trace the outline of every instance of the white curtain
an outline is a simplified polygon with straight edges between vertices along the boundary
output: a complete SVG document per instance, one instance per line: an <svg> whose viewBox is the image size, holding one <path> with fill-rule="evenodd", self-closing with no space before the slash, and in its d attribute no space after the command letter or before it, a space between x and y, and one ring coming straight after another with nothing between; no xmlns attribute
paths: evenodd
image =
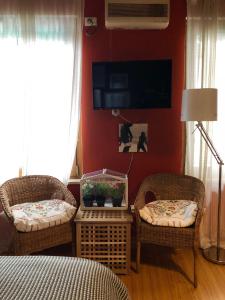
<svg viewBox="0 0 225 300"><path fill-rule="evenodd" d="M225 0L187 0L187 30L186 53L186 88L218 88L218 121L214 122L205 122L204 124L219 154L224 161L225 157L225 140L224 136L225 128L225 86L224 81L225 59ZM187 122L187 128L186 161L185 167L186 173L200 178L204 181L206 188L205 211L201 228L200 237L201 247L206 248L212 245L216 245L217 233L217 206L218 184L218 165L205 144L204 140L202 140L198 131L194 131L195 127L194 122ZM225 179L225 174L223 169L222 192L222 224L221 228L222 246L225 247L225 193L224 189Z"/></svg>
<svg viewBox="0 0 225 300"><path fill-rule="evenodd" d="M25 175L38 174L45 174L54 176L66 183L70 175L74 157L78 133L80 106L81 75L82 15L82 5L81 0L60 1L56 0L21 1L7 1L0 3L0 130L0 183L21 173Z"/></svg>

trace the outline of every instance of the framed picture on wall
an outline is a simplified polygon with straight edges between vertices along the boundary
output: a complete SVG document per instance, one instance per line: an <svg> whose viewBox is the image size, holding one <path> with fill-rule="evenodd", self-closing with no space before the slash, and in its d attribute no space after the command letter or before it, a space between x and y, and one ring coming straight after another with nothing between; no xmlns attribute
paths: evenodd
<svg viewBox="0 0 225 300"><path fill-rule="evenodd" d="M122 153L129 152L147 152L148 150L148 124L142 123L137 123L131 124L133 123L125 122L127 123L119 124L119 152L124 152Z"/></svg>

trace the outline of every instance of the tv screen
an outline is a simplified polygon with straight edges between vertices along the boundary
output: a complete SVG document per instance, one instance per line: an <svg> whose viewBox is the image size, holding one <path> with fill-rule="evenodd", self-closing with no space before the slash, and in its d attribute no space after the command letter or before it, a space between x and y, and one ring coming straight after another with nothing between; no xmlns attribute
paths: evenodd
<svg viewBox="0 0 225 300"><path fill-rule="evenodd" d="M149 60L147 61L135 61L113 62L94 62L92 65L93 100L94 109L134 109L157 108L171 108L171 93L172 71L172 60Z"/></svg>

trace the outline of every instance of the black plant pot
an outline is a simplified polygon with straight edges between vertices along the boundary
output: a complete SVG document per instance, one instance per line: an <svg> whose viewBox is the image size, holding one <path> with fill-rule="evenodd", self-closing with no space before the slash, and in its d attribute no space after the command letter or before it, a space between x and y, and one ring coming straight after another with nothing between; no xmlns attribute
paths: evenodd
<svg viewBox="0 0 225 300"><path fill-rule="evenodd" d="M123 198L121 197L119 198L113 198L112 201L113 207L121 207L122 201Z"/></svg>
<svg viewBox="0 0 225 300"><path fill-rule="evenodd" d="M93 196L84 196L83 198L84 206L87 207L92 207L93 205L93 199L94 201Z"/></svg>
<svg viewBox="0 0 225 300"><path fill-rule="evenodd" d="M96 196L96 202L98 207L104 207L105 201L105 196Z"/></svg>

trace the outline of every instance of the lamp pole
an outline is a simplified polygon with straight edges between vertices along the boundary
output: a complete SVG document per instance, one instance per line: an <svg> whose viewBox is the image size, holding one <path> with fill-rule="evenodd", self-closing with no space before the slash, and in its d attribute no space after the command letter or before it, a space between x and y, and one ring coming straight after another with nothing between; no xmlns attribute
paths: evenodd
<svg viewBox="0 0 225 300"><path fill-rule="evenodd" d="M205 141L210 150L212 154L216 160L219 166L219 174L218 193L218 197L217 218L217 243L216 247L212 246L208 248L203 250L203 254L205 258L212 262L219 264L225 264L225 249L224 249L220 247L221 233L221 194L222 172L222 165L225 165L224 164L218 153L215 148L211 140L202 123L202 122L198 121L196 125L201 135Z"/></svg>

